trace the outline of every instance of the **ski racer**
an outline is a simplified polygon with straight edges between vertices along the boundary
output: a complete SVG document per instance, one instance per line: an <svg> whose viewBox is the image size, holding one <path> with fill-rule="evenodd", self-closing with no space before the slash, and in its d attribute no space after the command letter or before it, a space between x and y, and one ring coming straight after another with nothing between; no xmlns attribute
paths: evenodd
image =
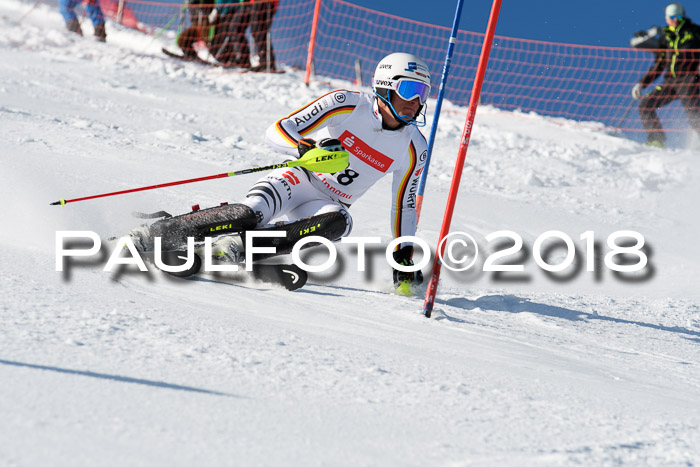
<svg viewBox="0 0 700 467"><path fill-rule="evenodd" d="M214 254L221 260L239 263L244 259L244 231L265 228L287 231L285 238L255 238L255 246L275 246L278 254L289 253L297 241L312 234L334 241L349 234L352 228L352 219L348 210L371 186L390 173L393 177L390 221L393 238L416 235L416 191L427 154L427 142L417 127L425 124L426 104L430 89L430 72L424 61L414 55L406 53L392 53L377 64L373 78L373 94L335 89L277 121L267 130L266 141L273 149L292 157L299 157L316 146L333 151L345 149L349 154L349 166L344 170L333 174L315 173L299 167L276 169L255 183L241 203L212 208L158 221L148 229L137 229L131 232L136 246L145 249L152 248L152 237L161 236L164 249L181 247L189 236L213 236L212 232L221 235L213 242ZM401 243L393 254L397 264L412 266L413 244ZM402 272L394 270L393 275L395 284L422 283L422 272ZM270 226L276 219L285 222L282 226Z"/></svg>
<svg viewBox="0 0 700 467"><path fill-rule="evenodd" d="M647 133L647 145L664 147L666 138L656 111L659 108L679 99L686 114L691 127L700 134L700 76L698 70L700 62L700 27L687 18L684 7L678 3L673 3L666 6L665 13L667 27L663 29L664 35L661 40L661 47L668 50L658 53L654 64L633 88L632 97L639 100L639 109L642 123ZM665 81L653 89L649 94L642 96L642 90L651 84L665 70Z"/></svg>

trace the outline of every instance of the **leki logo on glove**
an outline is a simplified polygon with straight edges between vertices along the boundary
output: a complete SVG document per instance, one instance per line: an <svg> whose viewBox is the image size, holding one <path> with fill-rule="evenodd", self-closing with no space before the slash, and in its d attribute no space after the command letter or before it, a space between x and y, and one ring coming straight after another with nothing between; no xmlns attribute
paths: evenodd
<svg viewBox="0 0 700 467"><path fill-rule="evenodd" d="M364 162L376 169L384 173L386 172L394 161L387 156L377 151L348 131L347 130L339 137L343 145L349 153L353 154Z"/></svg>

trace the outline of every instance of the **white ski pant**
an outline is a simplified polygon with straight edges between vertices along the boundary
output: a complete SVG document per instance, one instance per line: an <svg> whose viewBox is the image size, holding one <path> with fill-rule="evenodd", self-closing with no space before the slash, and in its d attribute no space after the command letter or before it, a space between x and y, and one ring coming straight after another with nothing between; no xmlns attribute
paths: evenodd
<svg viewBox="0 0 700 467"><path fill-rule="evenodd" d="M251 207L258 217L258 227L266 225L273 221L279 220L291 222L312 216L332 212L339 212L345 216L348 225L342 236L348 235L352 229L352 219L346 208L316 186L310 179L313 175L309 174L302 168L288 168L277 169L257 181L255 185L250 189L242 203Z"/></svg>

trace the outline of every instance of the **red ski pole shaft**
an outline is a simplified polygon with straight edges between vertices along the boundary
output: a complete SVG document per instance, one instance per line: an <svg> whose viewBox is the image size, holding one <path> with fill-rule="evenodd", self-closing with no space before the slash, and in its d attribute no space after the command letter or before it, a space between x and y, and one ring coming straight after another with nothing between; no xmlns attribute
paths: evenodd
<svg viewBox="0 0 700 467"><path fill-rule="evenodd" d="M63 199L49 204L65 206L66 204L93 199L119 195L185 184L252 173L287 167L302 167L312 171L326 173L333 173L347 168L349 155L346 151L329 151L318 148L314 148L303 155L300 159L261 167L252 168L202 177L171 182L101 194L67 200Z"/></svg>
<svg viewBox="0 0 700 467"><path fill-rule="evenodd" d="M203 181L245 174L259 171L270 170L287 166L287 162L279 164L233 172L228 172L219 174L196 178L165 183L142 187L107 193L78 198L67 200L63 199L49 204L52 205L59 205L64 206L65 204L88 200L137 192L150 190L185 184L193 183Z"/></svg>
<svg viewBox="0 0 700 467"><path fill-rule="evenodd" d="M449 232L451 222L464 164L469 143L484 77L502 0L494 0L478 64L476 76L474 81L468 110L457 159L453 175L447 204L439 237L438 246L424 302L423 312L426 317L430 317L433 309L442 263L440 259L444 253L446 242L443 241Z"/></svg>
<svg viewBox="0 0 700 467"><path fill-rule="evenodd" d="M59 205L63 206L69 203L71 203L88 200L137 192L178 185L219 178L228 177L227 173L226 173L204 177L161 184L125 190L101 194L84 197L65 200L66 199L61 199L58 201L50 203L50 205Z"/></svg>
<svg viewBox="0 0 700 467"><path fill-rule="evenodd" d="M22 17L17 20L17 23L21 23L34 9L44 0L37 0L30 8L26 13L22 15Z"/></svg>

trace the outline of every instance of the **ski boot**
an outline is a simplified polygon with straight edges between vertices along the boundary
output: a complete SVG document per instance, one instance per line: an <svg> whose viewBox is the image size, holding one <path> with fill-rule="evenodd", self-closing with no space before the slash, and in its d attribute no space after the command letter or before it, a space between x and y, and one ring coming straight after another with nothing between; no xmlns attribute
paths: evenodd
<svg viewBox="0 0 700 467"><path fill-rule="evenodd" d="M409 296L412 294L412 286L417 286L423 283L423 276L422 271L419 270L414 272L405 272L394 269L393 272L393 279L396 295ZM405 266L411 266L414 264L412 259L413 247L411 246L405 246L402 248L393 252L394 261L400 265Z"/></svg>
<svg viewBox="0 0 700 467"><path fill-rule="evenodd" d="M666 148L664 142L657 140L652 140L645 143L646 146L654 147L662 149Z"/></svg>
<svg viewBox="0 0 700 467"><path fill-rule="evenodd" d="M83 35L79 21L76 19L70 19L66 21L66 26L69 31L77 34L81 36Z"/></svg>
<svg viewBox="0 0 700 467"><path fill-rule="evenodd" d="M100 24L102 25L98 25L94 26L94 35L96 39L97 40L101 42L106 42L106 37L105 24Z"/></svg>
<svg viewBox="0 0 700 467"><path fill-rule="evenodd" d="M212 257L218 261L237 264L243 263L245 259L244 241L240 234L229 235L221 236L212 243ZM202 247L196 250L198 254L203 256L204 252L204 248Z"/></svg>
<svg viewBox="0 0 700 467"><path fill-rule="evenodd" d="M132 241L136 249L140 253L151 252L154 248L153 242L148 225L144 224L131 230L128 235Z"/></svg>

